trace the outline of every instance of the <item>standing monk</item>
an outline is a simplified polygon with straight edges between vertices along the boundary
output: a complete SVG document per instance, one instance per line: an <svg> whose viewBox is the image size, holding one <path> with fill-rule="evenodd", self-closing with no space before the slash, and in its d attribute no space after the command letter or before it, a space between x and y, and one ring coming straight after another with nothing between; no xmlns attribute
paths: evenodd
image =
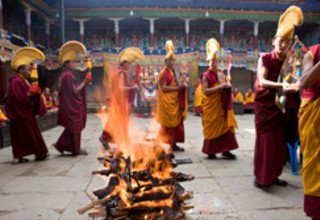
<svg viewBox="0 0 320 220"><path fill-rule="evenodd" d="M43 53L37 49L32 47L24 47L17 50L12 60L11 65L12 68L16 73L10 80L7 100L6 105L6 111L7 115L10 120L10 131L14 162L21 163L30 161L24 157L31 154L34 154L36 160L43 160L48 157L48 150L40 131L35 116L37 114L41 116L45 114L46 112L44 104L41 98L41 89L36 85L31 86L29 81L31 72L31 64L36 60L45 60L45 57Z"/></svg>
<svg viewBox="0 0 320 220"><path fill-rule="evenodd" d="M218 51L220 50L220 46L216 39L212 38L207 41L207 60L209 64L209 69L203 73L202 84L202 91L203 95L202 100L202 109L203 113L202 118L204 140L202 152L208 155L208 159L215 159L217 153L222 153L223 157L229 159L236 159L236 156L229 151L239 148L235 135L235 130L237 127L237 123L234 117L234 113L232 107L231 83L227 81L225 76L218 67Z"/></svg>
<svg viewBox="0 0 320 220"><path fill-rule="evenodd" d="M311 47L309 52L305 55L303 74L299 84L304 90L302 94L302 101L300 109L299 127L301 146L301 151L303 155L303 165L301 173L303 179L304 191L304 210L306 214L314 219L320 219L320 125L320 71L320 44Z"/></svg>
<svg viewBox="0 0 320 220"><path fill-rule="evenodd" d="M178 84L174 70L175 62L174 46L171 40L166 41L166 51L167 53L165 58L166 66L159 74L158 87L158 93L157 108L156 117L157 121L161 124L161 127L158 136L160 140L166 143L170 144L172 151L184 151L184 148L177 146L178 141L184 143L184 129L183 120L185 120L187 111L186 102L186 89L187 85L186 83Z"/></svg>
<svg viewBox="0 0 320 220"><path fill-rule="evenodd" d="M255 180L254 185L259 188L273 185L286 186L287 182L277 178L281 175L286 155L285 117L285 116L277 106L275 100L277 90L283 90L287 92L295 91L294 86L287 83L277 82L278 78L280 74L284 75L287 69L286 67L288 60L287 54L291 44L295 25L301 25L303 20L303 15L301 9L295 6L290 6L280 18L276 35L273 40L274 49L271 53L267 53L261 56L258 62L257 73L257 78L255 84L255 102L254 106L255 116L256 140L254 158L254 170Z"/></svg>
<svg viewBox="0 0 320 220"><path fill-rule="evenodd" d="M59 95L58 118L58 124L63 126L65 129L54 146L60 153L67 151L72 153L72 155L87 155L86 151L80 148L81 138L81 131L85 128L87 115L86 110L86 87L92 79L90 75L86 75L85 79L79 84L77 84L73 72L77 58L80 54L84 55L87 53L86 48L82 43L75 41L68 41L60 48L59 57L64 69L60 77L60 91Z"/></svg>
<svg viewBox="0 0 320 220"><path fill-rule="evenodd" d="M128 144L129 140L128 130L129 122L129 118L134 99L135 93L140 87L136 84L131 86L129 82L129 77L130 65L137 60L143 60L144 58L143 52L139 48L133 47L129 47L123 50L122 50L118 57L119 66L116 71L112 75L108 93L110 98L109 105L109 116L100 139L103 144L105 148L109 149L109 143L113 142L120 145Z"/></svg>

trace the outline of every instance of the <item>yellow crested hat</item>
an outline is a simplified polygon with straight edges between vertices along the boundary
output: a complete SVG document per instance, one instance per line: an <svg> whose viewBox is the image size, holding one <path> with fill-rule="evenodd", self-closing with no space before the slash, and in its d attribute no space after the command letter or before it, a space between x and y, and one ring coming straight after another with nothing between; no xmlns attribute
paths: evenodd
<svg viewBox="0 0 320 220"><path fill-rule="evenodd" d="M214 38L210 38L207 42L206 44L207 60L207 61L211 60L215 58L216 60L218 57L218 51L220 50L220 46L219 42L215 39Z"/></svg>
<svg viewBox="0 0 320 220"><path fill-rule="evenodd" d="M118 56L117 60L118 60L119 63L122 63L123 61L127 61L131 63L135 62L137 60L143 60L145 58L143 53L139 48L135 47L129 47L124 49L123 49Z"/></svg>
<svg viewBox="0 0 320 220"><path fill-rule="evenodd" d="M44 61L45 60L45 56L41 51L36 48L32 47L22 47L17 50L14 55L11 62L11 66L14 71L17 71L20 66L23 65L29 65L35 61L36 60Z"/></svg>
<svg viewBox="0 0 320 220"><path fill-rule="evenodd" d="M171 40L167 40L166 43L166 55L165 59L174 58L175 58L175 48L173 42Z"/></svg>
<svg viewBox="0 0 320 220"><path fill-rule="evenodd" d="M79 55L85 55L87 52L86 46L81 43L82 42L74 41L69 41L65 43L64 43L62 47L60 48L59 53L59 60L61 64L62 64L67 61L72 61L77 60Z"/></svg>
<svg viewBox="0 0 320 220"><path fill-rule="evenodd" d="M295 26L299 26L302 25L303 21L303 14L301 8L296 6L290 6L281 16L278 23L278 27L277 29L276 36L280 36L285 38L289 38L289 39L293 38L294 34Z"/></svg>

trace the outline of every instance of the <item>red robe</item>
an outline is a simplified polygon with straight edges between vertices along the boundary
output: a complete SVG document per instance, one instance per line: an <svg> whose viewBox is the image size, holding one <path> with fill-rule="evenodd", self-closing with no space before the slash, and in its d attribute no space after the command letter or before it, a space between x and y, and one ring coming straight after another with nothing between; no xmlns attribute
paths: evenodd
<svg viewBox="0 0 320 220"><path fill-rule="evenodd" d="M78 154L80 150L81 135L81 131L85 128L87 115L86 110L86 89L84 88L80 93L76 94L74 91L74 89L77 85L75 77L70 70L65 70L60 77L60 85L58 113L58 125L64 126L65 130L59 138L56 144L56 148L59 150L73 152L74 154Z"/></svg>
<svg viewBox="0 0 320 220"><path fill-rule="evenodd" d="M217 107L220 109L211 109L215 106L210 106L209 109L203 106L203 113L202 122L203 124L212 122L206 118L216 118L220 119L223 117L225 118L221 121L222 120L215 120L213 125L217 127L216 131L217 129L222 127L226 128L221 130L220 134L216 137L211 139L204 139L202 151L203 153L208 154L224 153L238 148L238 144L235 136L234 129L236 126L236 122L229 124L227 116L230 117L229 121L233 121L234 117L233 113L228 112L232 110L232 94L231 89L225 89L220 93L220 97L216 100L222 104L216 103L215 107ZM213 86L218 83L218 77L216 73L210 70L209 70L202 74L206 77L208 84L209 89ZM213 115L212 113L216 113L218 115ZM217 90L216 96L219 92Z"/></svg>
<svg viewBox="0 0 320 220"><path fill-rule="evenodd" d="M184 128L183 119L181 119L180 123L175 127L166 127L162 125L161 124L160 130L158 136L161 137L167 137L163 141L170 145L171 147L175 146L176 143L183 143L184 141ZM169 87L173 80L176 80L175 76L170 73L168 68L166 68L163 76L159 79L160 81L160 85L165 85ZM177 93L179 93L179 103L177 103L179 106L181 113L181 115L184 110L185 106L185 90L181 90Z"/></svg>
<svg viewBox="0 0 320 220"><path fill-rule="evenodd" d="M286 156L285 118L285 116L278 108L275 104L275 89L266 89L259 85L259 80L257 77L255 84L255 103L254 107L255 117L256 139L254 157L254 174L256 178L256 182L261 185L270 185L281 175ZM263 65L268 69L267 79L276 82L280 73L283 62L279 59L274 51L267 53L262 56Z"/></svg>
<svg viewBox="0 0 320 220"><path fill-rule="evenodd" d="M6 105L6 111L7 115L10 120L10 131L13 154L13 158L20 158L28 155L35 154L37 157L45 155L49 152L40 131L36 120L35 115L43 116L46 112L44 104L40 95L34 96L27 96L30 86L30 85L21 75L17 74L10 78L8 95Z"/></svg>

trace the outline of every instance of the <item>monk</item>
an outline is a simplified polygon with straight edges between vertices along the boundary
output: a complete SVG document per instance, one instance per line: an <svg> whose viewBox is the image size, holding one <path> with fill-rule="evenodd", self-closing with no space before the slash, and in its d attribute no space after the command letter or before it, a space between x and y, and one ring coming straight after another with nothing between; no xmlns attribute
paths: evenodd
<svg viewBox="0 0 320 220"><path fill-rule="evenodd" d="M73 71L75 68L75 64L78 54L86 54L86 47L77 41L69 41L64 44L60 50L59 58L61 63L63 64L63 71L59 79L60 83L59 103L58 110L58 124L65 128L57 141L53 146L62 154L66 151L71 152L73 156L80 155L87 155L87 151L80 148L81 140L81 131L85 128L87 115L86 110L86 87L91 81L88 74L80 84L77 84Z"/></svg>
<svg viewBox="0 0 320 220"><path fill-rule="evenodd" d="M307 216L311 217L313 219L320 219L320 172L319 174L320 163L320 109L320 43L310 48L304 59L303 75L300 81L300 86L303 90L302 95L302 101L299 114L300 115L299 122L299 127L301 146L301 151L303 155L303 165L301 173L303 179L304 193L304 210Z"/></svg>
<svg viewBox="0 0 320 220"><path fill-rule="evenodd" d="M157 121L161 124L161 127L158 135L158 139L165 143L170 144L171 149L174 151L184 151L184 149L176 144L184 142L184 128L183 121L186 117L186 92L187 83L178 84L174 70L175 62L174 45L169 39L166 43L166 50L167 52L165 61L166 65L160 73L158 81L158 93L157 108L156 117Z"/></svg>
<svg viewBox="0 0 320 220"><path fill-rule="evenodd" d="M241 102L242 104L243 100L243 96L241 92L242 91L239 91L238 87L234 87L233 92L233 101L236 102Z"/></svg>
<svg viewBox="0 0 320 220"><path fill-rule="evenodd" d="M47 112L41 98L41 89L36 85L31 86L29 80L31 72L31 68L30 64L35 60L44 60L45 58L44 54L36 48L28 47L23 47L16 51L11 63L12 69L17 73L12 77L10 78L8 94L5 108L7 115L10 120L10 131L14 163L22 163L30 161L25 156L33 154L35 155L35 160L38 161L46 159L49 155L48 150L38 126L37 121L35 116L38 115L42 116Z"/></svg>
<svg viewBox="0 0 320 220"><path fill-rule="evenodd" d="M254 172L255 178L254 185L259 188L264 188L272 185L287 186L287 182L278 178L282 172L286 156L286 152L285 115L277 105L275 99L277 90L283 90L285 93L296 92L296 85L292 85L285 82L278 82L278 77L286 71L287 55L289 49L292 42L295 24L297 25L302 23L303 17L301 9L295 6L291 6L287 10L280 18L277 32L273 40L274 50L270 53L266 53L259 58L257 70L257 78L255 84L255 103L254 107L255 115L255 119L256 139L254 157ZM298 21L296 21L291 17L295 17Z"/></svg>
<svg viewBox="0 0 320 220"><path fill-rule="evenodd" d="M202 85L201 83L202 79L202 75L200 75L197 82L194 87L195 91L194 92L194 111L196 116L200 116L202 112L201 102L202 100Z"/></svg>
<svg viewBox="0 0 320 220"><path fill-rule="evenodd" d="M233 86L227 81L225 76L221 70L219 70L218 55L218 51L220 50L220 46L216 39L212 38L207 41L207 60L209 65L209 69L203 73L202 84L202 121L204 137L204 141L202 151L203 153L208 155L208 159L217 159L216 153L222 153L223 158L230 159L236 159L236 155L232 154L230 151L238 148L238 144L235 135L235 130L237 127L237 123L234 117L232 106L231 87Z"/></svg>
<svg viewBox="0 0 320 220"><path fill-rule="evenodd" d="M44 92L42 96L43 101L45 104L46 109L49 110L50 110L54 108L54 104L52 96L50 94L50 90L49 88L45 88Z"/></svg>
<svg viewBox="0 0 320 220"><path fill-rule="evenodd" d="M109 116L100 139L103 145L106 149L110 149L109 143L115 143L118 145L129 144L129 136L128 132L129 122L129 118L133 104L136 92L139 88L138 84L130 85L129 80L129 72L131 67L131 63L135 62L135 61L144 59L143 52L139 49L135 47L130 47L121 51L118 56L119 66L116 71L112 74L111 79L111 84L109 90L109 95L110 99L109 106Z"/></svg>
<svg viewBox="0 0 320 220"><path fill-rule="evenodd" d="M245 101L243 101L244 106L252 106L253 108L255 96L253 91L252 88L249 88L245 95Z"/></svg>

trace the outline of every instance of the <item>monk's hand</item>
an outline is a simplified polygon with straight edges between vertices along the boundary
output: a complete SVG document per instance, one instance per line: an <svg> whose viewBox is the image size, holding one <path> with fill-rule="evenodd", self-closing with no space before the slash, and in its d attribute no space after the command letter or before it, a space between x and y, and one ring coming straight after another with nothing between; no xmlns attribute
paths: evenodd
<svg viewBox="0 0 320 220"><path fill-rule="evenodd" d="M187 81L183 82L185 88L188 88L189 86L187 82L185 82Z"/></svg>
<svg viewBox="0 0 320 220"><path fill-rule="evenodd" d="M135 84L132 86L133 90L137 91L141 88L136 84Z"/></svg>
<svg viewBox="0 0 320 220"><path fill-rule="evenodd" d="M221 86L222 89L227 89L232 87L231 83L229 82L224 82L226 83L222 83Z"/></svg>
<svg viewBox="0 0 320 220"><path fill-rule="evenodd" d="M292 84L285 82L283 84L283 88L284 92L289 93L295 93L299 91L299 83L290 83Z"/></svg>
<svg viewBox="0 0 320 220"><path fill-rule="evenodd" d="M182 83L178 85L178 89L180 90L186 88L186 87L185 83Z"/></svg>

